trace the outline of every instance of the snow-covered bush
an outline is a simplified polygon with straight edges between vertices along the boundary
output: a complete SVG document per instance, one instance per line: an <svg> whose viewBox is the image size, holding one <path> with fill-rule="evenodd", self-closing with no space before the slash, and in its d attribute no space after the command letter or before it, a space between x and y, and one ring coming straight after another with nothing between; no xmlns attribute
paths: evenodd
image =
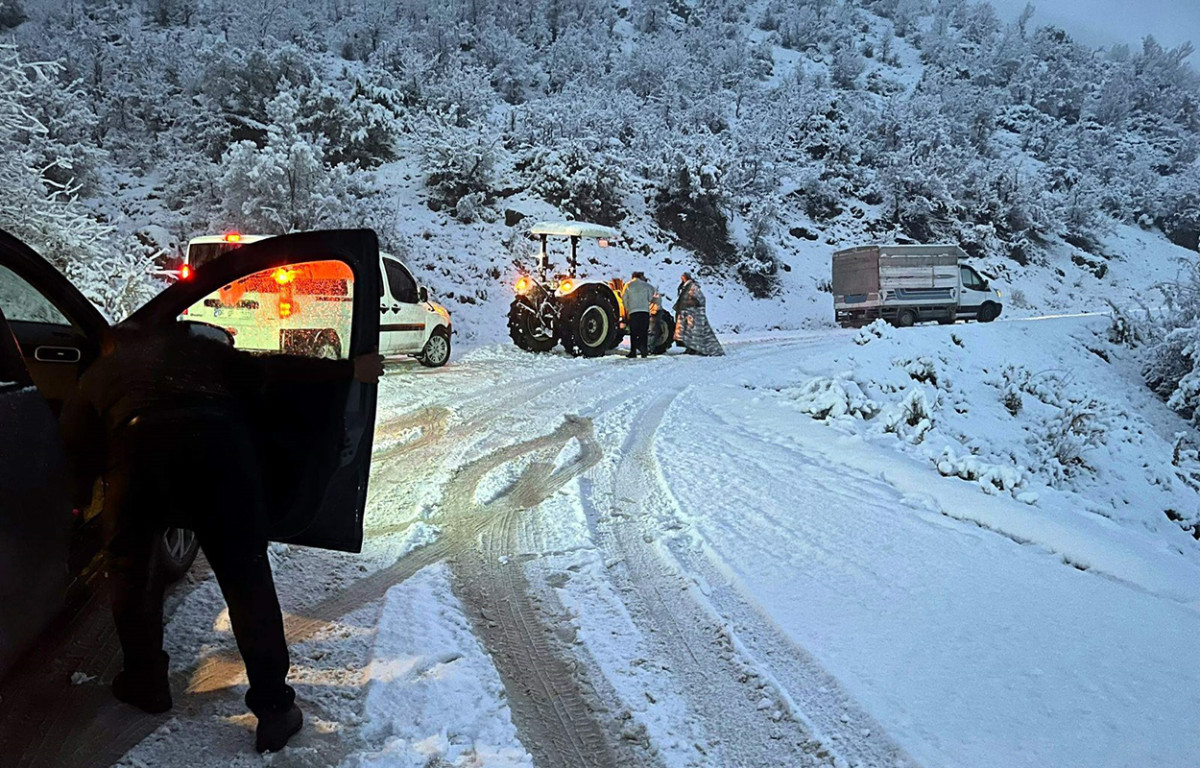
<svg viewBox="0 0 1200 768"><path fill-rule="evenodd" d="M67 276L84 294L114 320L122 317L147 300L156 291L149 274L154 265L145 250L132 238L121 238L112 226L101 222L78 202L78 187L68 179L59 183L48 177L45 156L55 154L55 136L37 117L38 110L33 105L57 70L56 64L25 64L12 46L0 45L0 174L6 181L0 189L0 227L25 241ZM69 156L70 149L62 146L62 154Z"/></svg>
<svg viewBox="0 0 1200 768"><path fill-rule="evenodd" d="M883 432L894 434L901 439L914 444L920 444L928 432L935 426L934 413L939 399L935 394L932 403L924 387L914 386L907 390L903 398L883 411L881 416Z"/></svg>
<svg viewBox="0 0 1200 768"><path fill-rule="evenodd" d="M517 168L528 173L532 191L576 219L615 227L627 215L622 202L628 185L620 166L602 153L594 151L578 142L571 142L563 146L531 151Z"/></svg>
<svg viewBox="0 0 1200 768"><path fill-rule="evenodd" d="M1089 453L1106 443L1108 430L1102 404L1094 400L1087 400L1082 402L1069 403L1057 412L1043 420L1035 433L1030 436L1031 447L1043 462L1039 469L1044 472L1056 483L1062 483L1085 474L1094 473L1095 467L1089 461Z"/></svg>
<svg viewBox="0 0 1200 768"><path fill-rule="evenodd" d="M674 233L683 245L694 251L701 263L713 266L730 265L736 259L736 250L730 241L728 220L721 185L721 169L701 156L677 152L664 170L665 180L660 186L655 202L655 219L662 228Z"/></svg>
<svg viewBox="0 0 1200 768"><path fill-rule="evenodd" d="M346 220L353 198L349 169L342 165L332 166L325 161L322 141L298 131L299 101L290 91L278 95L268 106L271 123L267 130L266 142L261 148L249 140L239 142L230 147L221 161L219 198L227 224L246 230L273 234L326 227Z"/></svg>
<svg viewBox="0 0 1200 768"><path fill-rule="evenodd" d="M1030 494L1018 495L1017 491L1025 485L1025 476L1019 468L1009 465L1002 465L985 461L975 455L957 456L949 447L933 461L939 473L947 477L957 477L961 479L978 483L981 489L990 494L1001 492L1009 492L1028 503L1036 501L1036 495Z"/></svg>
<svg viewBox="0 0 1200 768"><path fill-rule="evenodd" d="M470 195L475 196L463 207L462 214L472 216L472 220L479 218L480 208L494 197L495 169L498 153L498 139L489 132L475 128L462 128L454 125L433 123L426 127L418 141L429 194L429 207L434 210L446 210L457 216L459 202Z"/></svg>
<svg viewBox="0 0 1200 768"><path fill-rule="evenodd" d="M1165 319L1165 329L1158 341L1150 347L1143 374L1148 386L1173 409L1195 426L1200 426L1200 340L1200 267L1196 267L1188 280L1170 288L1167 293L1173 304L1171 314Z"/></svg>
<svg viewBox="0 0 1200 768"><path fill-rule="evenodd" d="M844 377L835 378L819 377L805 382L800 388L788 392L789 401L796 407L818 420L828 420L844 416L871 419L879 412L880 406L865 394L860 385L852 379Z"/></svg>
<svg viewBox="0 0 1200 768"><path fill-rule="evenodd" d="M886 321L878 318L860 329L855 335L853 340L855 344L862 346L867 344L876 339L882 339L893 338L895 332L893 326Z"/></svg>

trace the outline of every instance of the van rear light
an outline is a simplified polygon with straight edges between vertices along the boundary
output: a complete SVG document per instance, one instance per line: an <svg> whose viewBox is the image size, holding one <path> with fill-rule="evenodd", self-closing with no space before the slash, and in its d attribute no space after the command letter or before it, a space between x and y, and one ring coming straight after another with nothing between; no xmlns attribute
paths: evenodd
<svg viewBox="0 0 1200 768"><path fill-rule="evenodd" d="M182 266L180 272L180 280L187 280L191 279L192 275L192 270L189 264L184 263Z"/></svg>
<svg viewBox="0 0 1200 768"><path fill-rule="evenodd" d="M225 233L224 238L225 242L237 243L242 241L242 236L240 232L236 232Z"/></svg>
<svg viewBox="0 0 1200 768"><path fill-rule="evenodd" d="M280 300L278 307L278 313L281 318L288 318L294 313L294 307L292 301Z"/></svg>

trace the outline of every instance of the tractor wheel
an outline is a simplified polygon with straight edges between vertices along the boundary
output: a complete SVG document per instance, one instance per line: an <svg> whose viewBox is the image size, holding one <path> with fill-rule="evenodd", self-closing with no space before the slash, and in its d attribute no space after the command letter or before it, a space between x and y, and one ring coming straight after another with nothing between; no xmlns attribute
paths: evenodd
<svg viewBox="0 0 1200 768"><path fill-rule="evenodd" d="M675 327L674 319L670 313L664 310L659 310L651 319L650 336L648 343L649 351L653 354L665 354L670 348L673 342Z"/></svg>
<svg viewBox="0 0 1200 768"><path fill-rule="evenodd" d="M536 309L526 300L517 297L511 304L508 319L509 334L516 345L523 350L536 353L544 353L550 351L557 343L552 326L546 323L538 317Z"/></svg>
<svg viewBox="0 0 1200 768"><path fill-rule="evenodd" d="M569 299L570 303L563 311L561 338L565 349L573 356L596 357L601 356L609 350L613 336L619 333L617 305L613 298L600 291L585 289Z"/></svg>

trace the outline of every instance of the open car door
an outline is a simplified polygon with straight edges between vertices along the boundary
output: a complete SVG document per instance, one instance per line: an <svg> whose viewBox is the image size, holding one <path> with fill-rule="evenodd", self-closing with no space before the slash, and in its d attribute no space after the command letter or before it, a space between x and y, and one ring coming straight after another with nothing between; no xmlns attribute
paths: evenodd
<svg viewBox="0 0 1200 768"><path fill-rule="evenodd" d="M345 360L378 350L379 318L375 305L380 289L378 241L370 229L303 233L265 239L224 254L196 270L191 281L176 283L125 320L122 326L145 327L188 321L191 314L204 315L206 324L219 324L221 316L238 318L229 328L234 344L252 354L274 353L302 357L327 357L332 353ZM282 380L272 382L252 408L252 429L258 444L270 517L269 538L275 541L353 552L361 551L364 513L374 428L377 386L347 379L334 381ZM320 301L288 292L286 302L272 286L291 286L296 275L315 275L322 281L338 281L339 291L324 290ZM320 344L295 343L287 321L302 313L317 313L322 330ZM205 477L188 478L185 451L180 454L180 481L205 482Z"/></svg>
<svg viewBox="0 0 1200 768"><path fill-rule="evenodd" d="M0 623L0 676L21 650L33 640L59 608L68 580L68 560L71 508L67 493L67 468L56 419L35 385L20 354L13 332L0 309L0 606L4 606Z"/></svg>

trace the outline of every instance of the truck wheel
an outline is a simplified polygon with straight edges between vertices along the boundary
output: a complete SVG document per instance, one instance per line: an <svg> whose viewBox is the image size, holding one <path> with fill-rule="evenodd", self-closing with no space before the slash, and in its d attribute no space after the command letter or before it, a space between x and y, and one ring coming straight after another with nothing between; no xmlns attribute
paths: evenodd
<svg viewBox="0 0 1200 768"><path fill-rule="evenodd" d="M897 316L896 323L897 327L911 327L917 322L917 315L915 311L910 309L904 309L899 312Z"/></svg>
<svg viewBox="0 0 1200 768"><path fill-rule="evenodd" d="M670 313L664 310L660 310L651 318L651 333L648 345L650 353L658 355L666 353L670 348L674 338L675 324L674 319Z"/></svg>
<svg viewBox="0 0 1200 768"><path fill-rule="evenodd" d="M562 341L565 349L573 356L596 357L603 355L610 347L612 336L619 332L617 307L612 298L598 291L592 290L572 298L563 315L563 325Z"/></svg>
<svg viewBox="0 0 1200 768"><path fill-rule="evenodd" d="M536 309L527 301L517 297L511 304L508 319L509 334L516 345L523 350L536 353L544 353L550 351L557 342L553 330L544 320L538 317Z"/></svg>
<svg viewBox="0 0 1200 768"><path fill-rule="evenodd" d="M164 534L160 541L160 565L162 572L169 581L177 581L185 575L193 563L199 550L199 542L196 534L192 531L180 528L170 528Z"/></svg>
<svg viewBox="0 0 1200 768"><path fill-rule="evenodd" d="M433 368L444 366L450 357L450 340L449 335L444 328L438 327L432 333L423 350L417 359L422 365Z"/></svg>
<svg viewBox="0 0 1200 768"><path fill-rule="evenodd" d="M977 318L979 322L986 323L992 322L999 314L994 303L987 302L980 307Z"/></svg>

